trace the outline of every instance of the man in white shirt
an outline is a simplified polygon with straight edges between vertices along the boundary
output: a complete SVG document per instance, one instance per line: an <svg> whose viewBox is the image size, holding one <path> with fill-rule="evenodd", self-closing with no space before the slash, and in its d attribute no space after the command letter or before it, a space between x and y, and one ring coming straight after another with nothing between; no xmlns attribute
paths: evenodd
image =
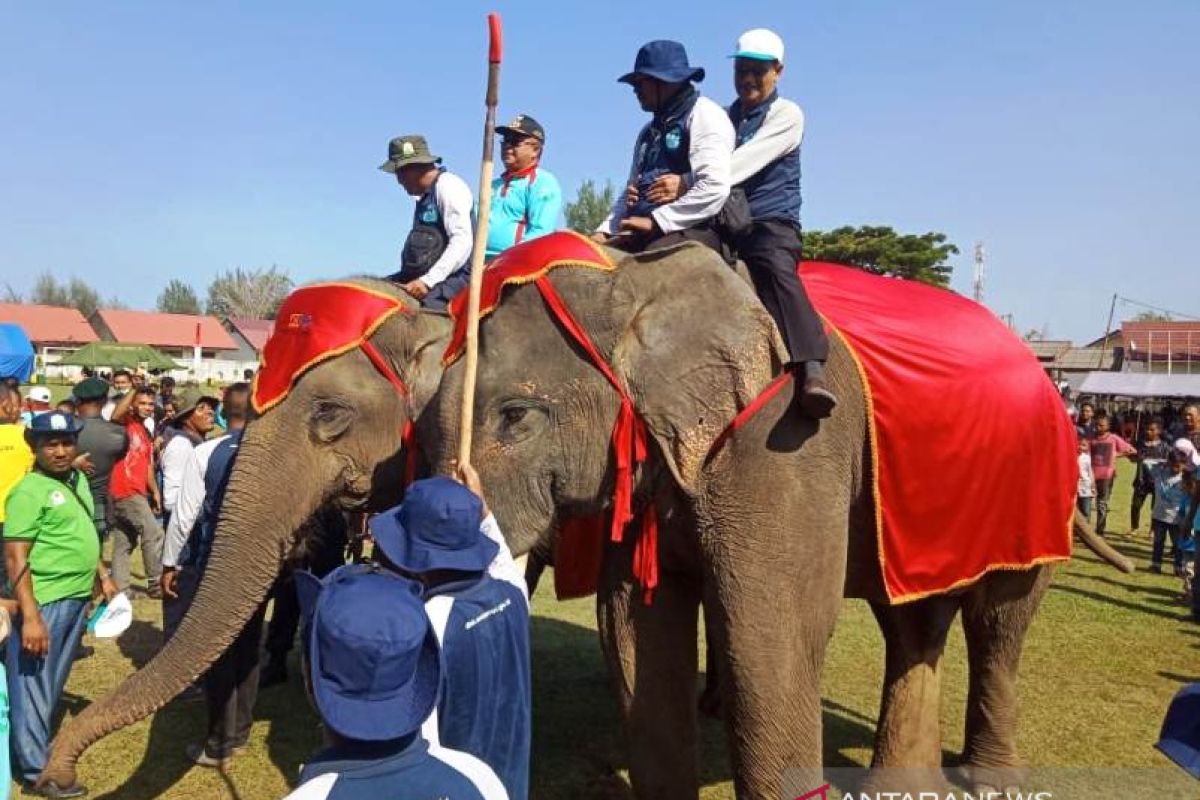
<svg viewBox="0 0 1200 800"><path fill-rule="evenodd" d="M697 240L720 252L721 244L712 224L728 198L731 186L730 161L734 145L734 130L725 111L718 104L700 95L693 83L704 80L704 69L691 67L683 44L663 39L644 45L638 52L633 70L618 80L631 85L642 108L655 116L638 135L626 192L617 198L610 213L592 236L596 241L632 251L668 246L686 240ZM688 186L680 192L678 175L688 175Z"/></svg>
<svg viewBox="0 0 1200 800"><path fill-rule="evenodd" d="M393 174L407 193L417 199L412 228L406 240L401 257L401 269L388 277L427 308L438 310L445 308L455 294L469 283L469 265L473 243L472 211L474 200L469 186L464 180L440 166L441 158L432 154L424 137L419 135L406 135L390 140L388 160L379 169Z"/></svg>

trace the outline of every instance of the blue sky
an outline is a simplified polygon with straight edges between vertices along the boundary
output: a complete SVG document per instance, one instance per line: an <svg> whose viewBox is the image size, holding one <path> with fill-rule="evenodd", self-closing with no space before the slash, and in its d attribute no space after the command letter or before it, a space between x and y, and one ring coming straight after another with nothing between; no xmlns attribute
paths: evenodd
<svg viewBox="0 0 1200 800"><path fill-rule="evenodd" d="M600 4L558 2L478 3L6 3L0 14L0 280L27 291L39 271L81 275L134 307L150 307L168 278L184 278L202 292L216 272L238 266L282 265L297 281L393 268L413 207L391 178L376 170L393 135L423 131L453 170L477 182L486 55L485 13L500 10L507 34L500 117L530 112L548 128L547 165L569 193L586 177L623 179L633 138L644 117L627 88L615 82L646 39L679 38L709 74L702 90L724 103L732 98L728 54L739 31L764 25L780 32L789 47L782 93L799 101L808 116L803 158L804 225L886 224L908 232L945 231L960 247L953 286L970 292L972 242L985 240L989 262L986 303L1025 329L1046 327L1050 335L1087 339L1102 331L1112 292L1200 316L1200 267L1192 247L1200 206L1200 73L1193 40L1200 24L1198 2L884 2L840 1L646 3L613 1Z"/></svg>

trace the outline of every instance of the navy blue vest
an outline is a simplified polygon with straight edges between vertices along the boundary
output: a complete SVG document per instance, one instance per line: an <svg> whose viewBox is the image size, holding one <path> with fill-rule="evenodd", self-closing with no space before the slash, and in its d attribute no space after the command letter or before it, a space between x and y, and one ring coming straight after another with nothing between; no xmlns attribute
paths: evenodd
<svg viewBox="0 0 1200 800"><path fill-rule="evenodd" d="M243 431L239 430L232 433L218 444L210 455L205 474L205 497L200 515L191 533L186 547L179 560L182 566L196 566L201 573L206 566L211 550L220 510Z"/></svg>
<svg viewBox="0 0 1200 800"><path fill-rule="evenodd" d="M742 183L741 187L747 196L754 221L775 220L797 221L800 215L801 203L800 181L801 176L799 147L772 162ZM729 107L729 115L736 131L736 146L740 147L754 137L761 127L771 107L778 98L777 93L773 93L765 102L747 112L743 113L740 101L736 101Z"/></svg>
<svg viewBox="0 0 1200 800"><path fill-rule="evenodd" d="M642 131L636 144L638 202L627 211L627 216L647 216L658 206L645 199L645 193L658 177L666 173L687 174L691 172L689 153L690 149L690 133L687 127L687 120L700 96L694 87L690 86L680 92L661 113L656 113L653 120Z"/></svg>
<svg viewBox="0 0 1200 800"><path fill-rule="evenodd" d="M414 209L413 226L406 240L401 257L401 271L389 276L389 280L401 283L405 283L422 278L437 261L445 250L449 239L436 199L437 179L431 189L419 198ZM443 170L439 170L439 179Z"/></svg>

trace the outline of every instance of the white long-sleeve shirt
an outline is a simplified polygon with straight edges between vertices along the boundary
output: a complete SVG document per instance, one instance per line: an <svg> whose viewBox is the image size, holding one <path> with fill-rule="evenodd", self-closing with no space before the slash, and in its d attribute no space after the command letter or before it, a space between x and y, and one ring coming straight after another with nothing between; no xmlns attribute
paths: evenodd
<svg viewBox="0 0 1200 800"><path fill-rule="evenodd" d="M217 445L227 438L227 434L203 443L191 449L187 454L175 502L164 540L162 563L164 567L178 567L178 559L202 510L205 497L205 477L209 460Z"/></svg>
<svg viewBox="0 0 1200 800"><path fill-rule="evenodd" d="M754 136L733 151L731 162L731 181L734 186L741 184L781 157L801 146L804 133L804 115L798 104L783 98L777 98L771 105L761 126Z"/></svg>
<svg viewBox="0 0 1200 800"><path fill-rule="evenodd" d="M689 132L689 161L691 169L689 187L685 194L674 201L655 208L650 214L664 234L695 226L715 216L722 208L734 183L731 179L731 155L734 149L735 133L726 110L710 99L700 95L688 116L685 125ZM611 235L618 234L620 222L626 215L625 191L621 189L607 217L596 230ZM637 184L639 165L636 148L627 183Z"/></svg>
<svg viewBox="0 0 1200 800"><path fill-rule="evenodd" d="M434 197L448 240L444 251L433 265L419 280L431 289L469 262L473 244L472 212L474 201L470 186L461 178L447 171L441 174L434 188Z"/></svg>
<svg viewBox="0 0 1200 800"><path fill-rule="evenodd" d="M507 582L518 587L528 606L528 589L523 572L517 564L513 557L496 519L493 514L489 514L483 521L480 528L481 533L499 545L499 551L487 569L488 574L495 579Z"/></svg>
<svg viewBox="0 0 1200 800"><path fill-rule="evenodd" d="M170 513L174 511L185 466L195 446L188 436L182 433L178 433L172 437L164 449L161 456L161 466L163 478L162 499L164 509Z"/></svg>

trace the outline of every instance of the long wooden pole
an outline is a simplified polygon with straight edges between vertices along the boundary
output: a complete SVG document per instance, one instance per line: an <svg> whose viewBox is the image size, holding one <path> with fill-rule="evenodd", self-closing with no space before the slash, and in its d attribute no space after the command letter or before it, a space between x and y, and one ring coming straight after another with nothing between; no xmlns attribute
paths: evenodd
<svg viewBox="0 0 1200 800"><path fill-rule="evenodd" d="M499 75L502 56L502 29L499 15L492 13L488 15L489 37L489 66L479 194L479 206L472 253L469 290L466 342L465 373L462 396L459 435L458 464L463 465L470 464L474 401L478 360L478 338L480 295L483 276L492 189L496 109L498 102Z"/></svg>

